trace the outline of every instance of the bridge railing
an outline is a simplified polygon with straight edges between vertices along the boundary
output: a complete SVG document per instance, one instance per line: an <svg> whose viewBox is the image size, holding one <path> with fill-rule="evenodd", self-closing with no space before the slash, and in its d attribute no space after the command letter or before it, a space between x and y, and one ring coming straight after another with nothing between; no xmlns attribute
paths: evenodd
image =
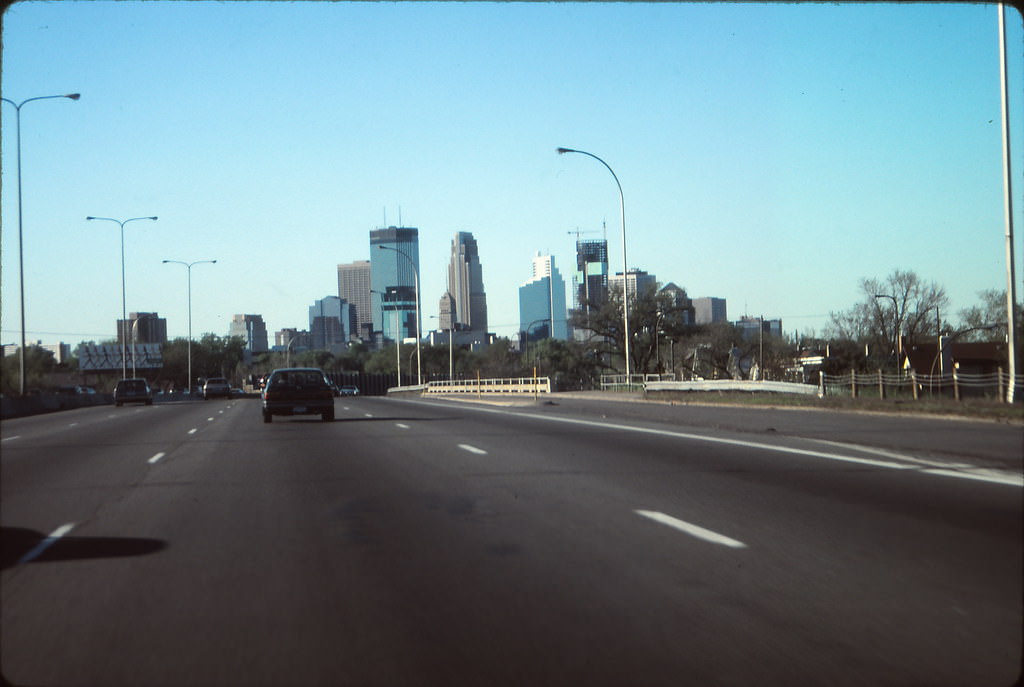
<svg viewBox="0 0 1024 687"><path fill-rule="evenodd" d="M429 382L424 390L424 394L528 394L551 393L551 382L549 377L522 377L516 378L473 379L433 381Z"/></svg>

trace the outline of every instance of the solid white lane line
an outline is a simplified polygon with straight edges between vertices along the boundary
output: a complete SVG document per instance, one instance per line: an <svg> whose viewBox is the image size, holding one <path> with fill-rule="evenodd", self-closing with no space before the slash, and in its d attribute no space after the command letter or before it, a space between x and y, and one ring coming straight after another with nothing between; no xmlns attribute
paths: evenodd
<svg viewBox="0 0 1024 687"><path fill-rule="evenodd" d="M188 431L189 436L194 434L198 431L197 428L194 428Z"/></svg>
<svg viewBox="0 0 1024 687"><path fill-rule="evenodd" d="M949 477L954 477L962 479L974 480L1020 487L1024 487L1024 475L1018 475L1008 474L982 468L970 468L969 470L951 469L940 469L937 468L921 470L925 473Z"/></svg>
<svg viewBox="0 0 1024 687"><path fill-rule="evenodd" d="M44 552L48 548L55 543L75 526L75 523L70 523L60 526L30 551L23 556L18 561L18 565L32 561Z"/></svg>
<svg viewBox="0 0 1024 687"><path fill-rule="evenodd" d="M396 423L396 427L403 429L410 429L410 426L402 423Z"/></svg>
<svg viewBox="0 0 1024 687"><path fill-rule="evenodd" d="M0 439L0 443L20 438L20 435L13 435L15 436L8 437L1 440Z"/></svg>
<svg viewBox="0 0 1024 687"><path fill-rule="evenodd" d="M487 455L487 451L478 448L470 445L464 444L459 444L458 447L463 450L478 455Z"/></svg>
<svg viewBox="0 0 1024 687"><path fill-rule="evenodd" d="M570 424L691 440L709 443L736 446L780 453L786 453L897 470L908 470L928 474L1014 486L1024 487L1024 476L1015 474L978 468L951 471L949 464L936 464L936 469L922 469L920 462L909 464L881 460L757 442L700 435L689 433L570 418L545 416L528 413L511 413L496 409L472 407L467 405L465 409L478 412L516 416L551 422ZM436 405L436 403L416 401L401 401L405 403L420 403L424 405ZM863 451L868 447L849 445L859 451Z"/></svg>
<svg viewBox="0 0 1024 687"><path fill-rule="evenodd" d="M731 548L747 548L744 543L696 525L680 520L659 512L640 510L634 510L637 514L673 528L699 539Z"/></svg>
<svg viewBox="0 0 1024 687"><path fill-rule="evenodd" d="M152 457L147 461L151 464L154 464L162 458L167 454L163 452L159 452Z"/></svg>

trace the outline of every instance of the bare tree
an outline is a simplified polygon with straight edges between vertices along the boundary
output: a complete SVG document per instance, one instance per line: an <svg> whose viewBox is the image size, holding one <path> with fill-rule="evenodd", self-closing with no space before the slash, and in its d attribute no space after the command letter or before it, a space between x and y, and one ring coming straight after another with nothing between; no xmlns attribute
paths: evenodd
<svg viewBox="0 0 1024 687"><path fill-rule="evenodd" d="M861 279L859 286L865 300L844 311L830 313L830 324L827 328L828 335L833 338L850 341L889 351L894 355L902 348L901 339L909 347L927 335L939 335L942 312L949 306L949 299L943 287L934 282L926 282L914 272L897 269L884 279Z"/></svg>
<svg viewBox="0 0 1024 687"><path fill-rule="evenodd" d="M685 320L686 309L675 302L672 296L651 286L636 294L630 293L629 315L631 368L639 373L653 372L658 365L658 351L663 342L679 338L690 326ZM624 354L622 302L622 290L611 289L604 303L591 305L591 308L573 312L571 322L575 329L588 331L591 335L591 346L601 354L621 360Z"/></svg>
<svg viewBox="0 0 1024 687"><path fill-rule="evenodd" d="M1007 306L1006 291L990 289L977 292L982 303L960 311L959 315L960 321L957 327L958 331L964 332L958 339L962 341L1004 341L1006 337ZM1016 303L1017 314L1016 318L1019 326L1024 322L1024 305ZM1020 330L1018 330L1018 340L1021 340Z"/></svg>

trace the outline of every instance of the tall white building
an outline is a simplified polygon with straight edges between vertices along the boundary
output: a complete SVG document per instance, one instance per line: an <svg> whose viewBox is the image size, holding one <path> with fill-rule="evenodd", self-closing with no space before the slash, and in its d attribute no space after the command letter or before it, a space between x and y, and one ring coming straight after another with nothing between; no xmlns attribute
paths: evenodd
<svg viewBox="0 0 1024 687"><path fill-rule="evenodd" d="M532 261L532 278L519 288L520 316L520 331L525 334L527 340L535 340L549 337L564 340L568 340L568 326L566 312L565 282L555 265L554 256L545 256L538 254Z"/></svg>

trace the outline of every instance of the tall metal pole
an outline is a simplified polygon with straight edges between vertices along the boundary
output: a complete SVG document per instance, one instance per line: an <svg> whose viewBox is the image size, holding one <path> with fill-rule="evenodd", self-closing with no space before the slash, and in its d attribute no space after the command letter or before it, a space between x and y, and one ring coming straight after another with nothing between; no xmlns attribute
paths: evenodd
<svg viewBox="0 0 1024 687"><path fill-rule="evenodd" d="M156 216L131 218L123 221L111 218L88 216L85 220L110 221L119 224L120 228L121 246L122 290L122 309L121 328L122 350L122 377L126 377L126 362L127 330L125 262L124 239L124 225L129 222L141 220L150 220L154 221L158 219Z"/></svg>
<svg viewBox="0 0 1024 687"><path fill-rule="evenodd" d="M623 283L623 306L624 340L625 373L627 386L630 386L630 337L628 313L628 265L626 253L626 234L624 208L624 199L621 185L616 175L609 165L600 158L586 151L564 148L560 147L556 149L559 154L576 153L588 156L600 162L612 175L618 188L620 199L620 215L622 231Z"/></svg>
<svg viewBox="0 0 1024 687"><path fill-rule="evenodd" d="M183 265L187 267L187 288L188 310L188 333L187 350L188 370L187 387L189 395L191 395L192 389L192 368L191 345L193 336L192 332L191 283L191 267L198 264L216 264L217 260L211 260L195 261L191 263L175 260L162 260L164 264L171 263Z"/></svg>
<svg viewBox="0 0 1024 687"><path fill-rule="evenodd" d="M395 317L395 322L394 326L396 347L396 385L401 387L400 343L400 339L397 335L399 324L397 306L394 311ZM382 328L381 332L382 336L382 345L383 345L385 318L385 293L371 289L371 293L375 293L379 296L381 304Z"/></svg>
<svg viewBox="0 0 1024 687"><path fill-rule="evenodd" d="M4 102L11 104L16 110L16 139L18 222L19 270L20 314L21 343L19 351L19 367L20 371L19 390L19 395L24 396L26 392L26 362L25 358L26 340L23 251L23 226L22 193L20 115L22 106L31 101L60 98L66 98L78 101L80 94L73 94L35 97L24 100L20 104L6 98L0 98Z"/></svg>
<svg viewBox="0 0 1024 687"><path fill-rule="evenodd" d="M1011 181L1010 134L1007 72L1007 55L1004 13L1004 7L1001 2L998 7L1000 42L1000 69L1004 192L1004 215L1007 270L1007 340L1009 379L1006 401L1012 404L1015 399L1017 348L1016 282L1015 277L1013 223Z"/></svg>

